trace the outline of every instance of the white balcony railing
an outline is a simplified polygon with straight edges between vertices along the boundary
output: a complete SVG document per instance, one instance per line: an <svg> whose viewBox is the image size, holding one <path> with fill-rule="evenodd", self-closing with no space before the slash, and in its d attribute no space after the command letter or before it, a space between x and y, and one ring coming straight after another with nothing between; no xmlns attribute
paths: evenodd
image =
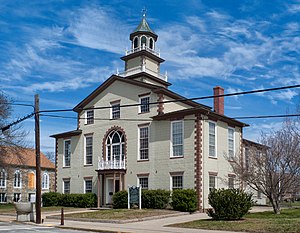
<svg viewBox="0 0 300 233"><path fill-rule="evenodd" d="M167 73L165 75L158 73L146 68L145 66L139 66L141 67L137 67L130 69L126 70L128 71L120 72L121 73L117 72L117 74L118 76L125 77L136 74L141 72L145 72L151 75L153 75L153 76L163 80L167 82L168 78Z"/></svg>
<svg viewBox="0 0 300 233"><path fill-rule="evenodd" d="M113 159L115 160L106 160L108 161L100 160L98 162L98 170L102 170L115 169L125 169L125 161L123 160L119 160Z"/></svg>
<svg viewBox="0 0 300 233"><path fill-rule="evenodd" d="M125 52L126 56L133 53L140 51L145 50L159 57L160 57L160 52L154 50L148 47L143 44L143 46L142 47L138 47L133 49L127 50Z"/></svg>

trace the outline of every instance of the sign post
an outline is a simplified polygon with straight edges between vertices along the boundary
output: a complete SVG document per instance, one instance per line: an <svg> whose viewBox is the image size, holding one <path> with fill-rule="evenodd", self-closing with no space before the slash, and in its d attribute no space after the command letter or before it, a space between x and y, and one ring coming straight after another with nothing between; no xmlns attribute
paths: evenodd
<svg viewBox="0 0 300 233"><path fill-rule="evenodd" d="M134 204L139 206L139 209L141 209L141 187L137 186L129 186L128 184L128 209L130 209L130 207L133 203Z"/></svg>

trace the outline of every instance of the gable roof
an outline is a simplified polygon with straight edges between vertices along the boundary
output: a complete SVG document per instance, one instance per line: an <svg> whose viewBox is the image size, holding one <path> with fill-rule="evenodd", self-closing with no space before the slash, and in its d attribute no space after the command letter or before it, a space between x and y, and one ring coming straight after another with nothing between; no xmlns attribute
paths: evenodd
<svg viewBox="0 0 300 233"><path fill-rule="evenodd" d="M36 167L36 155L35 150L30 148L10 147L1 147L0 151L1 161L2 163L6 165L21 166L32 167ZM54 163L53 163L41 152L40 151L41 167L41 168L54 169L55 167Z"/></svg>
<svg viewBox="0 0 300 233"><path fill-rule="evenodd" d="M232 118L228 117L224 115L219 114L209 109L201 108L197 107L199 108L193 108L185 109L159 115L152 117L153 120L163 120L175 118L182 118L187 115L195 114L199 113L207 116L209 120L210 119L215 120L215 121L220 120L229 124L230 125L238 126L242 127L249 126L248 124L238 121Z"/></svg>
<svg viewBox="0 0 300 233"><path fill-rule="evenodd" d="M76 112L79 112L83 110L84 106L85 106L97 96L113 83L113 82L118 81L124 82L130 84L142 87L148 88L154 92L155 93L163 93L166 95L176 99L187 99L167 89L160 86L143 82L132 79L126 78L121 77L116 75L113 75L108 79L83 100L76 106L72 109ZM188 101L184 101L184 103L193 107L202 107L210 109L210 107L203 105L193 101L187 100Z"/></svg>

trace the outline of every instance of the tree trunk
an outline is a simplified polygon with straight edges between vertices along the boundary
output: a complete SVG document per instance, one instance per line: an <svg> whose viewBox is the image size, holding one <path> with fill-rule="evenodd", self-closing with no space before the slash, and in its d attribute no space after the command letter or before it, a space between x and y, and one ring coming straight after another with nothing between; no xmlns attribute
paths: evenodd
<svg viewBox="0 0 300 233"><path fill-rule="evenodd" d="M279 200L270 199L271 205L272 203L273 210L275 214L280 214L281 210L280 203L279 205Z"/></svg>

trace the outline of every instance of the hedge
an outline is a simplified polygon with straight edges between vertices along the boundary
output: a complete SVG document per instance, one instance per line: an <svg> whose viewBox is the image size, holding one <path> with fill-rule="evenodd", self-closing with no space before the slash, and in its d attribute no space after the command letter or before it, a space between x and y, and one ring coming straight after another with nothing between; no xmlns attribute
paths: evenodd
<svg viewBox="0 0 300 233"><path fill-rule="evenodd" d="M186 189L184 190L174 190L172 194L172 199L171 206L172 206L174 210L185 212L189 212L192 213L196 211L197 209L197 194L195 190L191 189Z"/></svg>
<svg viewBox="0 0 300 233"><path fill-rule="evenodd" d="M97 204L97 198L96 194L92 193L80 194L63 194L52 192L48 192L50 193L44 193L42 196L43 207L52 206L56 206L75 207L84 208L95 207Z"/></svg>
<svg viewBox="0 0 300 233"><path fill-rule="evenodd" d="M213 209L208 210L207 214L211 217L216 220L237 220L242 218L246 214L247 214L250 209L254 203L252 200L252 194L245 193L241 190L237 189L221 189L217 190L212 190L208 197L209 203Z"/></svg>

